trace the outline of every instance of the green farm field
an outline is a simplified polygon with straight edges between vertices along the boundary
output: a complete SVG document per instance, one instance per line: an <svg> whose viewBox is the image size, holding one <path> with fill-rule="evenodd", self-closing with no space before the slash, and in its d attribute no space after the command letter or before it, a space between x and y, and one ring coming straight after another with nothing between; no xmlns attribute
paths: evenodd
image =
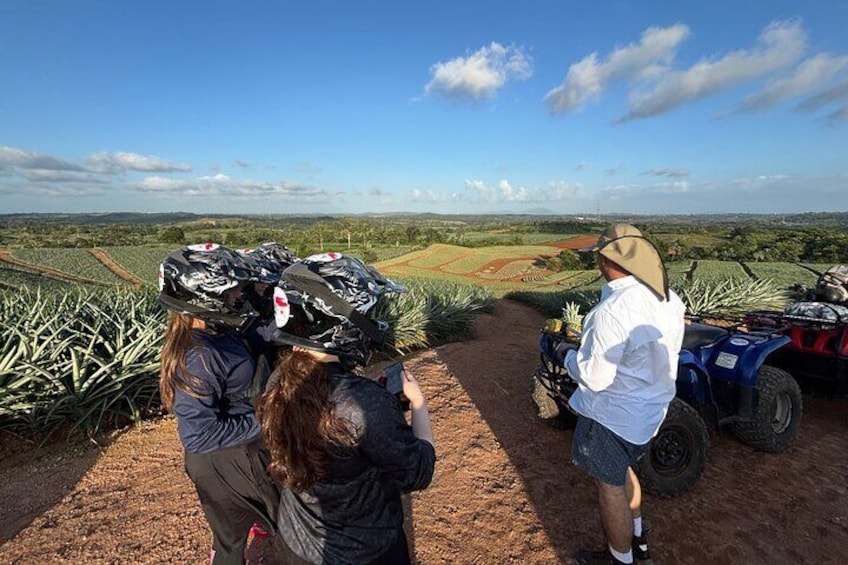
<svg viewBox="0 0 848 565"><path fill-rule="evenodd" d="M400 246L374 248L369 251L376 267L388 276L434 280L483 286L498 296L517 290L552 292L574 289L597 290L603 283L594 269L553 272L545 267L545 259L555 256L564 248L583 246L586 236L576 236L569 240L558 234L536 234L556 237L553 245L501 245L472 248L443 244L435 244L423 249ZM121 278L93 256L89 249L18 249L4 255L7 259L22 261L27 265L14 265L0 259L0 284L14 288L33 286L61 288L75 284L127 285ZM675 285L696 280L718 282L731 278L769 280L779 287L788 287L797 284L813 285L816 279L815 271L823 271L832 265L826 264L799 264L779 262L744 262L709 260L678 260L666 262L670 280ZM174 246L161 245L149 246L106 246L100 248L114 263L150 287L155 286L159 263ZM361 257L365 254L354 248L333 250Z"/></svg>

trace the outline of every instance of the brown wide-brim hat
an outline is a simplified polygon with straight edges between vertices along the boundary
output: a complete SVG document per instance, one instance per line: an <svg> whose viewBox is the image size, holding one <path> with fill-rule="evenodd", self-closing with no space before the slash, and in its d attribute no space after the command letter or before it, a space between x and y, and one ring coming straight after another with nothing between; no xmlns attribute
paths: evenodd
<svg viewBox="0 0 848 565"><path fill-rule="evenodd" d="M597 252L629 273L655 293L662 300L667 300L669 296L668 276L660 254L654 245L641 234L640 230L630 224L620 223L612 226L603 232L594 246L581 249L578 252Z"/></svg>

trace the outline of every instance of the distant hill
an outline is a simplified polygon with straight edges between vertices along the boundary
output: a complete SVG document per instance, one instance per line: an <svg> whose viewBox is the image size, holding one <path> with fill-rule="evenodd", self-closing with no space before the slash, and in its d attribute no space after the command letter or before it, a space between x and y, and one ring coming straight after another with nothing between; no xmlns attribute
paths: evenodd
<svg viewBox="0 0 848 565"><path fill-rule="evenodd" d="M753 226L799 228L816 227L848 227L848 212L815 212L788 214L678 214L674 215L626 214L581 215L519 214L458 214L414 213L404 212L324 215L308 214L199 214L184 212L150 213L124 212L104 213L34 213L0 214L0 226L47 224L103 225L108 224L142 224L161 225L210 220L234 220L243 219L252 221L275 220L285 220L294 224L310 224L316 221L338 219L344 216L377 219L392 219L404 221L423 220L442 222L446 225L461 223L473 225L489 222L523 223L578 222L588 227L616 222L649 223L675 225L738 225L742 223Z"/></svg>

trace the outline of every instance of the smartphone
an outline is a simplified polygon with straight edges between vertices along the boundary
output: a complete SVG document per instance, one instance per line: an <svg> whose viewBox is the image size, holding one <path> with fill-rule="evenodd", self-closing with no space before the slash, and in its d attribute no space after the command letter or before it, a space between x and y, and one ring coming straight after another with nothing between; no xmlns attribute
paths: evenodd
<svg viewBox="0 0 848 565"><path fill-rule="evenodd" d="M383 372L385 380L385 386L388 392L395 396L400 396L403 392L403 375L404 367L402 362L397 362L385 368Z"/></svg>

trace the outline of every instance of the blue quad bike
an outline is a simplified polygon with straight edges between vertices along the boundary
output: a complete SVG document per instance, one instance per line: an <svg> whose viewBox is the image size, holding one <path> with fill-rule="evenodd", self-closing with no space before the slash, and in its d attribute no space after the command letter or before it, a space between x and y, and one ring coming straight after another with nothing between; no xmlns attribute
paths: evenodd
<svg viewBox="0 0 848 565"><path fill-rule="evenodd" d="M763 328L744 326L743 321L709 316L710 324L695 322L687 324L678 366L675 397L649 451L634 468L645 491L664 497L676 496L688 490L701 477L708 458L710 434L731 431L742 441L762 451L778 453L788 448L795 439L803 411L801 391L793 377L788 372L763 363L768 356L790 342L790 338L780 333L780 328ZM541 362L532 376L531 393L539 418L556 427L567 428L575 426L576 416L568 406L568 400L577 386L557 360L564 359L564 350L579 345L579 334L543 329L540 338Z"/></svg>

